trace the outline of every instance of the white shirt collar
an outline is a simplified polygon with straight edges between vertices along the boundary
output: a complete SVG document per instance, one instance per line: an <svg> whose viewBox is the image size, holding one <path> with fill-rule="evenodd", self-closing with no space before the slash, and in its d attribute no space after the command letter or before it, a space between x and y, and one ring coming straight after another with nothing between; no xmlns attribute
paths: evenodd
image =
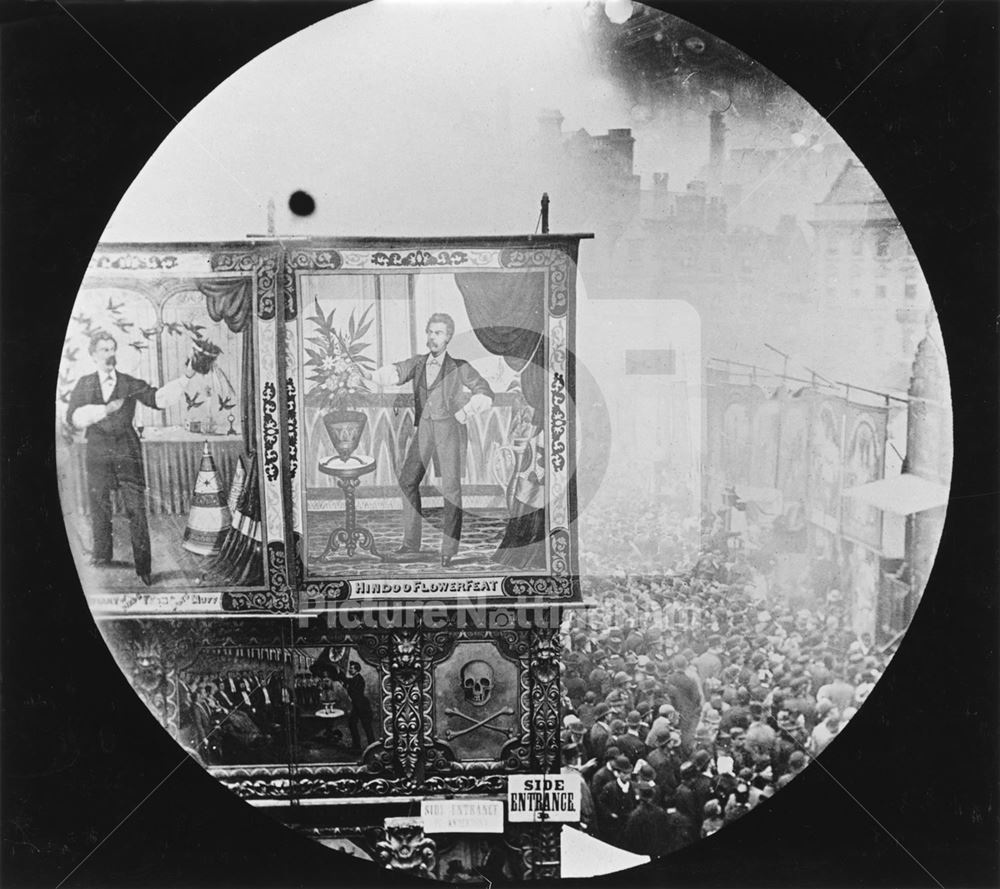
<svg viewBox="0 0 1000 889"><path fill-rule="evenodd" d="M109 399L117 385L117 375L116 371L113 367L112 369L100 369L98 372L99 384L102 396L105 400Z"/></svg>
<svg viewBox="0 0 1000 889"><path fill-rule="evenodd" d="M432 361L437 361L439 365L443 366L443 362L448 354L447 350L446 350L436 357L432 354L428 352L428 364Z"/></svg>

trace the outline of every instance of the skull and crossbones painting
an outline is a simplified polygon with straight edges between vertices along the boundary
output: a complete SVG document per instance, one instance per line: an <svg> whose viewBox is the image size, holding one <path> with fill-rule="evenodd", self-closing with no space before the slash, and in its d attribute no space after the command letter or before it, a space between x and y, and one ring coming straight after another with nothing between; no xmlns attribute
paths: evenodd
<svg viewBox="0 0 1000 889"><path fill-rule="evenodd" d="M466 701L476 706L483 706L489 701L495 682L495 672L489 664L480 660L473 660L466 663L459 672Z"/></svg>
<svg viewBox="0 0 1000 889"><path fill-rule="evenodd" d="M455 750L456 755L469 754L469 758L476 758L480 755L490 756L515 734L515 719L516 669L512 663L501 658L491 643L474 643L460 647L452 658L438 669L438 735Z"/></svg>

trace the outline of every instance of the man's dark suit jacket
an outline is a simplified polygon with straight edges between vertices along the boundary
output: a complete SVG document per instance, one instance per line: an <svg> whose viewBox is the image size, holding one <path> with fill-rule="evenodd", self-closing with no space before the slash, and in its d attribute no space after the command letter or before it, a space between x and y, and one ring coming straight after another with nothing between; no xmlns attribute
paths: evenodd
<svg viewBox="0 0 1000 889"><path fill-rule="evenodd" d="M132 424L137 402L156 410L156 389L146 382L117 371L116 385L108 401L120 398L125 402L119 410L86 428L85 433L87 444L86 461L89 472L97 472L101 480L115 487L123 483L130 483L145 487L140 440ZM81 406L104 404L98 372L81 377L71 395L66 416L71 424L74 412Z"/></svg>
<svg viewBox="0 0 1000 889"><path fill-rule="evenodd" d="M626 849L637 854L653 856L661 854L670 830L670 821L664 810L658 805L649 802L641 801L627 817L621 836L621 845Z"/></svg>
<svg viewBox="0 0 1000 889"><path fill-rule="evenodd" d="M426 366L430 354L422 354L395 364L399 374L400 383L412 381L415 404L414 425L418 427L431 390L441 385L444 404L452 416L467 404L471 395L480 394L493 398L494 393L483 377L465 360L453 358L450 354L446 354L440 372L429 390L426 383Z"/></svg>
<svg viewBox="0 0 1000 889"><path fill-rule="evenodd" d="M601 838L609 842L616 843L620 840L628 816L638 804L634 790L630 785L626 790L622 790L617 780L604 784L597 799L597 816L601 834Z"/></svg>

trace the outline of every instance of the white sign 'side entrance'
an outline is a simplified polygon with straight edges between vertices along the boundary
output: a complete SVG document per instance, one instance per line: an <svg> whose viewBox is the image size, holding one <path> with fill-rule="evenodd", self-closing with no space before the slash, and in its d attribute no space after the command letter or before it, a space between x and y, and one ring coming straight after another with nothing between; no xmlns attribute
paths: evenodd
<svg viewBox="0 0 1000 889"><path fill-rule="evenodd" d="M503 829L503 800L465 799L452 800L422 800L421 805L421 819L425 833L501 833Z"/></svg>
<svg viewBox="0 0 1000 889"><path fill-rule="evenodd" d="M513 822L576 822L580 821L581 797L581 776L577 774L557 774L553 775L511 775L508 779L508 821Z"/></svg>

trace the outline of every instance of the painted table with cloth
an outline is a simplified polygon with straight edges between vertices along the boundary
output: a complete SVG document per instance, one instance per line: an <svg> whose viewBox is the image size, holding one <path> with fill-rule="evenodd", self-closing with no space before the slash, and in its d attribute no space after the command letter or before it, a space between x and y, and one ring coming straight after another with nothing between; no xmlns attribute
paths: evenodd
<svg viewBox="0 0 1000 889"><path fill-rule="evenodd" d="M245 453L242 435L212 435L190 432L181 427L146 427L141 442L147 487L147 509L150 514L187 515L205 443L209 446L223 490L228 492L240 454ZM89 514L89 506L86 485L86 443L81 439L70 446L71 455L70 470L66 479L67 508L76 514ZM116 514L122 510L116 491L112 500Z"/></svg>

